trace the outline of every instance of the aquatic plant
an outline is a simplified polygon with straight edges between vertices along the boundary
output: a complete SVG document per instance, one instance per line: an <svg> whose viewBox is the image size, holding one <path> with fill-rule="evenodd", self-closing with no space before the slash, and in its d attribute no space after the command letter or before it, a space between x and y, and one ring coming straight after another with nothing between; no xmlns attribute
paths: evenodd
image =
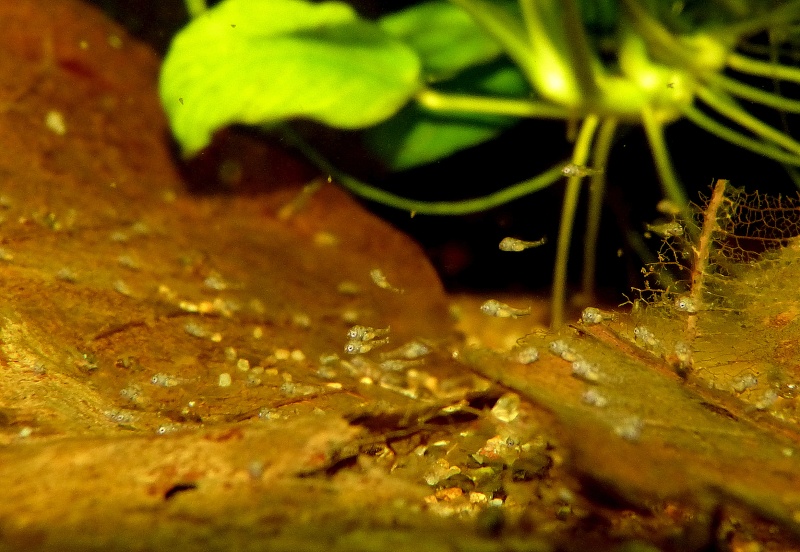
<svg viewBox="0 0 800 552"><path fill-rule="evenodd" d="M563 119L574 138L573 154L539 175L483 197L460 201L427 202L401 197L358 180L341 171L293 133L295 142L309 158L352 192L367 199L421 214L458 215L496 207L567 178L554 267L552 322L563 321L569 247L582 181L589 178L589 204L584 250L584 292L592 296L596 246L608 157L618 124L635 124L643 126L665 197L687 215L689 202L673 168L664 136L665 126L682 118L731 143L794 168L800 164L800 142L746 109L741 100L783 113L800 113L800 101L781 95L779 83L800 84L800 70L789 63L779 44L791 42L793 26L800 22L800 1L728 0L674 2L665 0L431 0L370 22L342 2L311 3L303 0L225 0L206 12L202 1L186 0L191 14L201 14L176 36L163 65L159 90L174 133L188 157L208 144L213 132L226 124L241 123L292 132L288 122L302 117L340 129L365 129L366 140L391 169L400 170L430 162L493 138L522 118ZM761 52L751 41L756 36L769 46Z"/></svg>

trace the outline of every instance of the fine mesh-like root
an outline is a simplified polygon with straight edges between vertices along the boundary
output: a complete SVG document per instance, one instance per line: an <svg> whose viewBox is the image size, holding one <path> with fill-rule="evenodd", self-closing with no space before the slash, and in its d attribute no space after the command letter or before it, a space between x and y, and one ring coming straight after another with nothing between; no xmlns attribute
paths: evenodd
<svg viewBox="0 0 800 552"><path fill-rule="evenodd" d="M684 320L682 342L691 348L702 326L701 320L712 312L736 312L762 302L757 285L753 286L753 275L759 271L746 270L757 266L762 271L773 264L784 262L774 251L793 245L800 232L800 204L797 199L783 196L771 197L734 188L726 180L717 180L708 197L702 197L699 204L692 204L692 220L673 219L661 227L667 230L656 261L644 268L645 286L634 290L638 295L637 302L645 305L651 313L660 312L667 318Z"/></svg>

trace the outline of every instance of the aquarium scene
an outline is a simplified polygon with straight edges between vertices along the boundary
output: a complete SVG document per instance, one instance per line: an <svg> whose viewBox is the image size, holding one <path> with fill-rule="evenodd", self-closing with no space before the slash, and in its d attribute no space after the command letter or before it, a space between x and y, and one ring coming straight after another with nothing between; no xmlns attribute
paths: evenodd
<svg viewBox="0 0 800 552"><path fill-rule="evenodd" d="M0 3L0 516L0 551L59 551L772 552L800 550L800 0L15 0Z"/></svg>

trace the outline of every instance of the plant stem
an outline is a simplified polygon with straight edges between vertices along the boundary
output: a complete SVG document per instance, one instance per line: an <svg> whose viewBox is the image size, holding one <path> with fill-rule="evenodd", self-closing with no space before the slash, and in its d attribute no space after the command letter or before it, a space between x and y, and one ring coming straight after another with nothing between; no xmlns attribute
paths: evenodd
<svg viewBox="0 0 800 552"><path fill-rule="evenodd" d="M569 62L575 74L582 101L591 105L595 103L600 91L596 81L595 69L601 66L596 60L590 47L585 25L582 20L577 0L557 0L555 5L561 5L564 11L563 26L566 47L569 54Z"/></svg>
<svg viewBox="0 0 800 552"><path fill-rule="evenodd" d="M698 311L704 310L703 300L706 272L708 268L714 233L719 230L719 212L722 206L728 181L719 178L716 183L710 200L703 212L703 220L700 234L697 243L697 247L693 247L694 259L692 271L692 280L690 296L695 307L692 312L688 313L685 335L685 339L690 342L696 337Z"/></svg>
<svg viewBox="0 0 800 552"><path fill-rule="evenodd" d="M790 81L796 83L800 83L800 68L753 59L747 56L736 53L732 53L728 55L727 62L728 67L737 71L748 74L768 78Z"/></svg>
<svg viewBox="0 0 800 552"><path fill-rule="evenodd" d="M744 84L736 80L719 74L711 76L707 79L708 83L726 91L735 96L755 102L780 110L792 113L800 113L800 101L789 99L777 94L758 89L758 88Z"/></svg>
<svg viewBox="0 0 800 552"><path fill-rule="evenodd" d="M510 202L550 186L560 178L564 164L563 162L534 177L482 197L456 201L424 201L411 199L396 195L358 180L340 171L327 171L341 184L356 195L388 206L418 214L455 216L484 211Z"/></svg>
<svg viewBox="0 0 800 552"><path fill-rule="evenodd" d="M740 147L782 163L796 166L800 166L800 156L772 146L762 141L757 140L731 129L715 120L693 106L685 106L682 111L683 115L690 121L699 127L716 136Z"/></svg>
<svg viewBox="0 0 800 552"><path fill-rule="evenodd" d="M467 13L490 35L498 42L511 59L515 62L531 81L533 63L529 41L517 14L510 11L498 4L485 0L448 0L453 4L461 8Z"/></svg>
<svg viewBox="0 0 800 552"><path fill-rule="evenodd" d="M580 46L573 42L565 24L569 14L563 12L563 0L518 0L521 10L530 45L530 59L527 72L532 86L543 96L559 104L570 106L578 106L586 103L586 98L595 98L597 94L597 85L592 77L591 68L582 54ZM574 41L581 42L580 37L575 37Z"/></svg>
<svg viewBox="0 0 800 552"><path fill-rule="evenodd" d="M638 0L621 0L623 5L636 32L646 40L651 48L657 50L661 55L671 57L673 64L691 66L691 54L682 46L671 32L650 15L646 8L640 5Z"/></svg>
<svg viewBox="0 0 800 552"><path fill-rule="evenodd" d="M464 112L472 114L480 113L485 114L537 118L567 119L574 116L570 111L562 107L546 103L523 99L489 97L442 93L431 89L424 89L414 96L419 105L432 111L441 111Z"/></svg>
<svg viewBox="0 0 800 552"><path fill-rule="evenodd" d="M795 21L800 11L800 1L794 0L778 7L771 11L756 17L751 17L739 22L713 29L713 33L723 37L731 37L737 41L740 37L756 34L772 27L783 25Z"/></svg>
<svg viewBox="0 0 800 552"><path fill-rule="evenodd" d="M716 111L757 135L778 145L800 156L800 144L789 136L765 123L739 107L733 98L721 91L716 91L704 86L700 86L697 91L698 97Z"/></svg>
<svg viewBox="0 0 800 552"><path fill-rule="evenodd" d="M613 118L607 118L602 121L599 129L593 155L592 164L595 169L602 169L592 175L589 187L589 203L587 213L587 222L584 240L583 275L583 294L586 301L593 302L594 298L597 245L604 195L605 195L606 169L615 131L617 127L617 120Z"/></svg>
<svg viewBox="0 0 800 552"><path fill-rule="evenodd" d="M662 187L665 196L684 211L684 220L690 220L688 216L688 208L689 202L679 181L673 169L663 134L663 125L655 116L651 107L647 106L642 111L642 122L651 150Z"/></svg>
<svg viewBox="0 0 800 552"><path fill-rule="evenodd" d="M200 15L207 10L207 5L205 0L185 0L185 5L189 16L193 19Z"/></svg>
<svg viewBox="0 0 800 552"><path fill-rule="evenodd" d="M315 165L322 171L332 176L339 184L360 197L392 207L418 214L451 216L468 214L487 210L520 198L552 185L562 176L563 162L534 177L485 196L459 201L425 201L411 199L396 195L363 182L337 169L314 148L286 126L283 131L290 143L296 147Z"/></svg>
<svg viewBox="0 0 800 552"><path fill-rule="evenodd" d="M562 325L565 317L565 311L567 280L567 269L572 230L579 196L581 180L581 176L573 176L568 179L562 209L557 245L551 304L551 326L555 328ZM590 115L584 121L579 132L573 152L572 163L582 166L587 163L593 138L600 119L595 115Z"/></svg>

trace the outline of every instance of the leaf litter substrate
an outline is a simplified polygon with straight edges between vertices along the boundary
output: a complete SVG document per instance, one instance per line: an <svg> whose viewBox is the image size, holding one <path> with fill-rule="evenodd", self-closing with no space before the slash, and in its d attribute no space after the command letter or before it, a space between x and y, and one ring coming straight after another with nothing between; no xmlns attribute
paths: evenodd
<svg viewBox="0 0 800 552"><path fill-rule="evenodd" d="M299 187L283 187L251 196L197 196L186 193L169 152L166 125L155 94L158 59L99 13L73 0L25 0L1 6L0 110L0 276L4 300L0 308L0 549L13 550L257 550L383 550L387 549L476 550L692 549L765 543L773 549L788 548L800 532L796 400L787 394L764 410L718 382L727 375L716 368L714 386L701 378L682 382L658 355L640 349L630 337L632 321L564 329L557 337L520 319L517 326L498 326L539 347L541 359L527 366L517 363L506 335L502 351L473 344L496 323L471 308L462 313L473 336L457 334L444 291L420 249L397 231L368 214L336 187L326 184L301 204ZM600 380L589 383L573 376L567 362L545 351L558 336L600 367ZM347 329L354 324L390 329L390 343L353 356L344 354ZM784 386L794 379L787 346L777 345ZM403 294L374 285L369 273L376 268ZM792 329L794 316L775 306L774 323ZM602 407L585 401L590 388L608 401Z"/></svg>

